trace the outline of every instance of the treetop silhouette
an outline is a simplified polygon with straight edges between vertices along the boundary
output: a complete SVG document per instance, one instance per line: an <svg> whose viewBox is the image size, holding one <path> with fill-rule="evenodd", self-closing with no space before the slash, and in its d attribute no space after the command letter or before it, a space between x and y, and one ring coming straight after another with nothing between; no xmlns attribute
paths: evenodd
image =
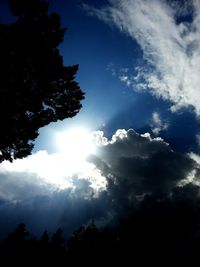
<svg viewBox="0 0 200 267"><path fill-rule="evenodd" d="M60 54L58 46L63 41L65 30L61 27L59 15L55 13L51 14L48 13L48 2L40 0L10 0L9 2L12 15L17 16L16 21L8 25L0 24L0 120L1 124L0 143L0 162L4 160L12 160L18 158L23 158L31 153L33 146L33 142L38 135L38 129L52 122L75 116L79 111L82 106L80 101L84 99L84 94L75 80L75 76L78 69L78 65L68 66L64 66L62 57Z"/></svg>

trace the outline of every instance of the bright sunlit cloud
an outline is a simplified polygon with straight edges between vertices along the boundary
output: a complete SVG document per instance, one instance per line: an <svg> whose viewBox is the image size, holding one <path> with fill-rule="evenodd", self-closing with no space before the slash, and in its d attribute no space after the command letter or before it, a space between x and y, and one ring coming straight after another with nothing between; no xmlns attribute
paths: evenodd
<svg viewBox="0 0 200 267"><path fill-rule="evenodd" d="M106 188L106 178L102 176L99 170L95 166L95 165L87 161L87 157L95 152L94 134L84 127L74 127L64 131L57 132L49 142L55 143L58 152L50 154L45 150L39 151L23 159L17 159L12 163L5 161L1 164L0 173L9 174L13 175L13 173L20 174L27 174L27 178L31 175L39 177L41 184L48 184L52 186L53 190L57 189L74 188L74 178L89 180L91 188L98 193L98 192Z"/></svg>

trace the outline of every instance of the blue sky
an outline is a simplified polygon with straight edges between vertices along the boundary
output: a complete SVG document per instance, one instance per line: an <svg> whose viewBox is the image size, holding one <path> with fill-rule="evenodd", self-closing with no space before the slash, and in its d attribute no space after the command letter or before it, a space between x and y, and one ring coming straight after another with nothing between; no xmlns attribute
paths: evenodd
<svg viewBox="0 0 200 267"><path fill-rule="evenodd" d="M45 137L51 127L70 127L75 124L79 124L89 126L92 130L103 129L109 137L114 131L120 128L128 129L132 127L140 132L151 131L153 126L152 119L153 113L157 112L161 119L168 123L168 128L158 133L170 142L174 149L187 152L196 147L197 143L196 136L199 131L199 121L198 116L195 111L192 111L195 105L188 107L186 104L175 112L171 112L170 108L173 104L170 98L162 99L162 93L151 93L152 89L142 90L136 90L137 83L127 86L126 82L122 81L124 75L124 71L131 76L137 76L137 70L134 68L139 68L151 71L152 66L149 66L148 58L145 58L145 53L139 43L125 31L120 31L117 26L113 22L107 23L104 22L105 18L99 19L97 12L108 5L108 1L68 1L51 1L51 10L58 12L61 16L62 25L68 28L66 33L64 42L61 46L61 52L64 58L65 64L79 64L79 71L77 77L81 87L86 92L86 97L83 103L83 108L75 118L54 124L41 130L41 134L36 143L35 150L42 148L48 149L48 144L44 144ZM189 20L188 16L179 16L179 19ZM94 9L98 7L98 11Z"/></svg>
<svg viewBox="0 0 200 267"><path fill-rule="evenodd" d="M200 39L200 2L196 0L187 1L143 0L107 0L103 1L81 0L68 0L64 1L50 0L50 12L60 13L62 26L68 29L60 50L66 65L79 64L79 70L76 78L85 94L82 110L73 118L51 124L41 129L40 134L35 143L33 154L25 159L17 160L12 163L3 162L0 167L0 211L4 216L0 233L7 231L22 220L36 233L40 233L45 227L53 231L57 226L72 229L82 223L86 223L94 217L100 224L113 219L116 213L111 204L114 199L120 210L125 209L121 206L119 195L124 193L124 201L129 201L133 195L137 197L149 193L155 193L159 189L164 194L168 194L173 187L191 182L197 185L199 181L200 147ZM7 1L1 1L0 20L6 22L12 21L6 6ZM112 179L119 180L120 188L110 191L113 185L106 187ZM95 143L95 152L89 139L91 132ZM7 228L6 220L11 222ZM71 214L66 220L66 213ZM88 160L84 158L87 151Z"/></svg>

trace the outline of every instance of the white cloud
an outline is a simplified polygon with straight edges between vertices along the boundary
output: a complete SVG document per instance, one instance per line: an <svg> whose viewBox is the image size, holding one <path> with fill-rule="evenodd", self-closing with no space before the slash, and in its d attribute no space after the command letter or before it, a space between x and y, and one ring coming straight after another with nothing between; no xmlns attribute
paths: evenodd
<svg viewBox="0 0 200 267"><path fill-rule="evenodd" d="M190 158L196 162L197 164L196 163L196 168L193 170L191 172L187 178L188 181L190 182L190 181L194 184L198 186L200 186L200 155L199 155L195 153L192 152L188 154Z"/></svg>
<svg viewBox="0 0 200 267"><path fill-rule="evenodd" d="M157 135L162 131L167 130L168 126L169 127L168 123L162 121L160 116L158 112L153 112L152 117L152 121L151 125L152 131L155 135Z"/></svg>
<svg viewBox="0 0 200 267"><path fill-rule="evenodd" d="M8 161L2 162L0 166L0 198L13 202L23 201L29 198L33 198L39 195L50 195L56 191L65 190L76 190L77 180L85 180L89 183L89 187L93 190L93 197L106 188L106 179L101 174L99 170L91 163L84 160L75 164L74 159L71 162L69 157L65 154L59 153L49 154L45 151L40 151L23 159L14 160L12 164ZM74 180L75 176L76 180Z"/></svg>
<svg viewBox="0 0 200 267"><path fill-rule="evenodd" d="M101 9L97 9L87 6L85 6L89 13L96 16L107 23L116 25L121 31L136 40L142 49L146 61L148 66L139 71L137 76L124 76L120 79L130 86L130 83L139 90L150 90L153 95L169 100L173 103L171 110L175 111L183 107L192 107L198 116L200 116L200 47L200 0L193 0L183 3L174 2L170 5L164 0L109 0L109 4ZM189 13L192 17L192 22L188 21L177 23L176 16L185 15Z"/></svg>

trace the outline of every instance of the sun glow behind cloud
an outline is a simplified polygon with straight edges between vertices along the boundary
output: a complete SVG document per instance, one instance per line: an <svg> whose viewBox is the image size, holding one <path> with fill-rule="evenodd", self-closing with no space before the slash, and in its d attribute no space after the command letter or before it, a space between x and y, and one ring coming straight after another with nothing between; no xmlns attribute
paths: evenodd
<svg viewBox="0 0 200 267"><path fill-rule="evenodd" d="M191 156L183 155L174 152L164 140L159 137L153 139L149 133L140 134L131 129L127 130L123 129L118 129L113 135L111 139L106 138L103 131L99 131L91 132L86 129L78 128L61 132L50 141L55 142L58 147L58 152L50 154L46 151L39 151L26 158L16 160L12 163L5 161L1 163L0 170L1 182L0 198L6 199L14 203L22 200L21 191L27 197L41 195L49 195L54 192L67 189L70 193L76 192L76 195L83 194L83 198L89 198L98 197L102 191L108 190L115 179L120 179L120 183L130 179L133 183L134 192L139 193L143 193L149 190L154 190L153 186L151 181L149 186L149 182L155 175L154 171L158 160L159 168L155 182L155 190L164 190L162 179L170 180L170 186L175 186L177 182L188 180L188 174L192 174L195 180L199 176L199 172L193 172L197 167ZM177 161L180 166L180 175L177 177L177 170L173 166ZM144 192L141 183L145 176L146 181L144 187ZM187 162L187 166L183 168L184 162ZM159 180L161 188L157 185Z"/></svg>
<svg viewBox="0 0 200 267"><path fill-rule="evenodd" d="M74 160L76 163L80 163L85 160L88 155L91 154L95 153L95 145L92 139L92 133L88 132L90 131L85 128L81 127L76 127L70 129L66 131L58 132L55 137L56 146L59 152L63 154L68 158L68 156L70 160Z"/></svg>
<svg viewBox="0 0 200 267"><path fill-rule="evenodd" d="M85 128L81 127L77 127L64 131L57 132L51 142L55 142L57 149L57 153L49 154L45 150L37 152L23 159L16 160L12 163L5 161L1 164L1 172L6 174L15 172L18 173L25 173L32 174L40 178L41 184L49 185L53 190L58 189L74 188L74 184L73 179L75 178L88 180L92 189L96 192L98 192L106 188L106 178L102 176L99 170L95 166L95 165L87 161L87 157L95 152L95 144L93 141L94 135Z"/></svg>

